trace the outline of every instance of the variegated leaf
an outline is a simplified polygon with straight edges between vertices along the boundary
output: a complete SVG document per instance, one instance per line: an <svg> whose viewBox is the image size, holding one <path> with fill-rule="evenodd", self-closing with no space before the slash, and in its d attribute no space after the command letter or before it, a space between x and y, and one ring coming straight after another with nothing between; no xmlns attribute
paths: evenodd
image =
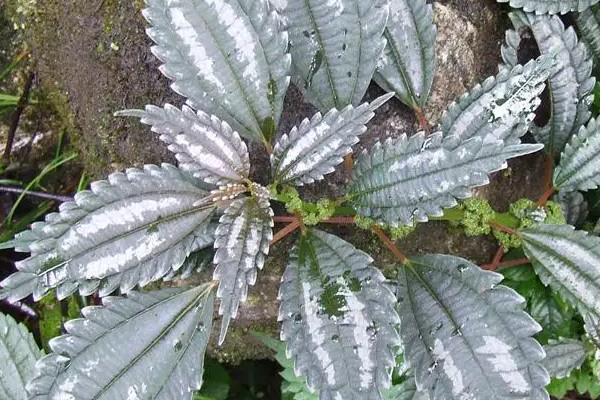
<svg viewBox="0 0 600 400"><path fill-rule="evenodd" d="M517 65L511 69L502 68L497 76L488 78L481 84L476 85L470 92L463 95L444 112L439 128L446 136L455 135L465 140L474 137L481 137L484 141L497 140L502 140L509 144L520 144L520 137L526 133L535 116L535 112L541 102L539 97L544 88L553 60L547 57L536 61L530 61L525 66Z"/></svg>
<svg viewBox="0 0 600 400"><path fill-rule="evenodd" d="M558 13L563 14L573 11L582 11L599 1L597 0L496 0L501 3L505 3L509 2L512 7L517 8L523 8L524 11L529 12L533 12L537 14L554 14Z"/></svg>
<svg viewBox="0 0 600 400"><path fill-rule="evenodd" d="M427 393L418 390L413 375L409 375L401 384L393 385L389 390L384 391L383 400L429 400L429 397Z"/></svg>
<svg viewBox="0 0 600 400"><path fill-rule="evenodd" d="M583 41L587 44L588 48L594 57L597 63L600 62L600 4L596 4L578 13L576 16L576 20L582 42Z"/></svg>
<svg viewBox="0 0 600 400"><path fill-rule="evenodd" d="M441 132L427 136L422 132L409 138L405 135L376 144L370 152L364 151L356 162L348 192L352 204L359 214L394 225L400 224L411 225L416 221L423 222L428 220L428 216L442 216L444 208L450 208L457 204L457 200L471 197L471 188L488 184L489 180L488 174L506 168L506 159L538 151L542 146L524 144L507 146L501 141L484 141L480 136L463 141L457 136L444 137Z"/></svg>
<svg viewBox="0 0 600 400"><path fill-rule="evenodd" d="M281 301L279 319L282 323L281 338L287 342L287 356L294 357L296 374L306 374L308 387L319 392L321 400L339 399L350 400L362 400L381 399L380 390L390 386L390 369L395 363L395 352L393 347L400 345L396 327L399 322L395 309L395 298L384 282L385 278L372 264L372 258L336 236L317 230L311 230L303 234L293 249L288 266L283 275L279 293Z"/></svg>
<svg viewBox="0 0 600 400"><path fill-rule="evenodd" d="M214 258L215 268L213 278L219 281L217 296L220 300L219 313L223 318L219 340L219 344L223 343L231 319L236 317L239 305L246 300L249 285L254 285L257 277L257 270L262 268L266 257L269 251L269 245L272 238L273 214L267 198L246 197L234 200L225 211L220 220L216 232L216 238L214 246L216 250Z"/></svg>
<svg viewBox="0 0 600 400"><path fill-rule="evenodd" d="M374 79L376 83L388 92L395 92L399 99L406 105L415 109L420 109L425 105L429 97L433 81L435 69L435 49L437 30L433 22L433 15L432 6L424 0L392 0L389 19L384 32L387 44L383 54L379 60Z"/></svg>
<svg viewBox="0 0 600 400"><path fill-rule="evenodd" d="M548 344L544 346L546 356L542 362L544 367L552 377L563 378L569 376L573 370L580 368L586 358L586 349L583 342L573 339L563 338L559 340L550 340Z"/></svg>
<svg viewBox="0 0 600 400"><path fill-rule="evenodd" d="M561 207L567 223L568 224L576 227L582 225L585 221L589 213L588 209L588 205L583 195L578 191L570 192L561 191L552 198L553 201L559 203Z"/></svg>
<svg viewBox="0 0 600 400"><path fill-rule="evenodd" d="M596 361L600 363L600 316L589 314L585 314L584 317L585 324L584 325L587 335L587 336L591 342L596 348L594 355Z"/></svg>
<svg viewBox="0 0 600 400"><path fill-rule="evenodd" d="M188 98L188 104L198 110L202 110L227 122L243 136L250 139L266 141L279 119L283 105L283 101L289 82L290 56L287 52L288 41L287 33L280 31L279 19L271 8L268 0L146 0L148 7L142 12L152 26L146 32L157 45L152 48L153 53L164 63L160 70L173 81L172 88L176 92Z"/></svg>
<svg viewBox="0 0 600 400"><path fill-rule="evenodd" d="M414 371L417 387L427 391L431 400L470 399L549 399L544 387L549 381L548 375L540 363L544 356L543 348L531 337L542 329L523 309L525 300L513 290L499 285L503 276L482 269L468 261L454 256L440 255L427 255L412 260L399 269L398 296L402 340L405 351L405 360Z"/></svg>
<svg viewBox="0 0 600 400"><path fill-rule="evenodd" d="M349 105L359 106L373 76L378 60L383 52L386 42L383 35L389 13L389 0L307 0L305 1L287 1L281 12L289 32L293 79L305 95L307 100L314 105L322 112L326 112L333 108L342 109Z"/></svg>
<svg viewBox="0 0 600 400"><path fill-rule="evenodd" d="M142 123L152 126L152 131L160 134L160 139L169 145L169 150L175 153L180 168L191 173L196 177L210 184L223 185L233 182L244 182L248 177L250 169L250 161L246 144L242 141L238 133L232 130L228 123L201 111L195 112L185 105L182 110L168 104L163 108L148 105L144 111L136 110L118 112L118 116L135 116L141 118Z"/></svg>
<svg viewBox="0 0 600 400"><path fill-rule="evenodd" d="M171 282L169 281L183 280L187 279L195 273L203 271L212 266L214 252L213 248L204 248L189 255L180 269L176 271L172 271L163 278L164 281ZM211 224L211 228L213 232L213 244L214 242L214 232L216 229L216 224Z"/></svg>
<svg viewBox="0 0 600 400"><path fill-rule="evenodd" d="M595 78L591 76L592 68L592 61L584 44L578 42L575 31L572 26L566 29L560 18L556 16L526 14L522 12L514 12L510 15L516 30L527 27L532 31L541 55L552 55L556 61L550 72L549 83L551 107L550 119L544 127L532 126L531 130L537 141L546 145L546 150L551 154L558 156L571 136L579 131L580 127L588 121L591 115L589 107L593 100L592 90L595 84ZM519 35L514 30L507 34L507 43L502 50L503 59L511 68L519 62L517 56L519 41Z"/></svg>
<svg viewBox="0 0 600 400"><path fill-rule="evenodd" d="M18 324L11 316L0 313L0 398L4 400L27 400L27 394L25 390L25 386L29 380L35 376L35 363L42 355L32 335L23 324Z"/></svg>
<svg viewBox="0 0 600 400"><path fill-rule="evenodd" d="M30 252L31 256L15 264L19 271L1 282L0 298L7 298L12 301L21 299L33 293L35 299L39 299L51 288L56 288L58 298L62 299L79 288L80 293L87 295L99 290L102 297L120 288L123 293L161 278L171 271L179 269L190 252L211 245L212 233L208 226L215 206L198 204L208 193L197 187L194 179L172 166L165 164L161 167L149 165L142 169L129 169L124 173L112 173L107 180L92 183L91 190L77 193L74 202L62 203L60 212L47 215L46 221L33 224L31 230L18 234L13 243L17 251Z"/></svg>
<svg viewBox="0 0 600 400"><path fill-rule="evenodd" d="M394 95L389 93L369 103L365 103L356 108L350 105L341 111L333 109L323 116L318 112L311 120L305 119L299 126L292 129L289 135L283 135L277 143L271 156L271 161L275 181L282 183L292 183L296 185L301 185L323 179L323 175L333 172L335 167L343 161L343 157L352 152L352 146L358 142L360 137L366 130L366 124L374 117L374 111Z"/></svg>
<svg viewBox="0 0 600 400"><path fill-rule="evenodd" d="M589 122L587 126L581 128L579 132L573 136L565 148L561 156L560 161L555 170L553 180L555 187L563 191L567 191L580 190L585 191L597 188L600 184L600 122L592 118Z"/></svg>
<svg viewBox="0 0 600 400"><path fill-rule="evenodd" d="M127 298L117 297L105 297L103 307L87 307L82 310L85 319L72 320L64 324L67 334L51 340L49 344L54 352L37 362L38 375L28 384L29 400L66 399L103 399L120 400L143 399L169 400L174 399L191 399L192 391L201 389L204 353L209 339L212 322L214 296L211 286L204 285L185 291L178 289L168 289L146 293L131 292Z"/></svg>
<svg viewBox="0 0 600 400"><path fill-rule="evenodd" d="M590 313L596 315L600 314L600 238L589 235L583 231L577 231L569 225L550 225L540 224L521 230L524 252L531 261L537 274L545 285L550 285L555 290L559 292L563 298L578 308L582 315Z"/></svg>

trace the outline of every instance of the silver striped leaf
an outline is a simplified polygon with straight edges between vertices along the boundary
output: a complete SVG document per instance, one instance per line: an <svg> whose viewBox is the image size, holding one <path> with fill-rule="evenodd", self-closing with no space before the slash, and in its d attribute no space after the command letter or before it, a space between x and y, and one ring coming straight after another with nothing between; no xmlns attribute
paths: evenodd
<svg viewBox="0 0 600 400"><path fill-rule="evenodd" d="M374 79L377 84L388 92L395 92L397 97L406 105L415 109L420 109L427 103L433 82L435 70L435 50L437 30L433 22L433 14L432 5L423 0L392 0L389 18L384 33L387 43L383 54L378 63Z"/></svg>
<svg viewBox="0 0 600 400"><path fill-rule="evenodd" d="M231 319L236 317L240 304L245 301L247 297L248 287L256 282L258 270L263 268L266 256L268 255L270 242L273 237L272 229L273 225L273 212L266 197L247 197L234 200L227 208L221 217L216 232L216 239L214 245L216 250L214 258L215 269L213 275L213 279L219 281L217 296L220 300L219 313L223 317L219 339L219 345L224 342Z"/></svg>
<svg viewBox="0 0 600 400"><path fill-rule="evenodd" d="M510 3L510 6L514 8L521 8L527 12L532 12L536 14L565 14L572 11L582 11L586 9L590 6L598 2L598 0L496 0L501 3Z"/></svg>
<svg viewBox="0 0 600 400"><path fill-rule="evenodd" d="M283 101L289 82L290 56L287 52L288 42L287 32L282 31L279 19L267 0L146 0L147 7L142 13L152 26L146 32L156 44L151 50L163 64L160 71L173 81L172 87L174 91L188 98L188 104L197 110L201 110L229 123L233 129L248 139L267 141L267 137L277 124L283 107Z"/></svg>
<svg viewBox="0 0 600 400"><path fill-rule="evenodd" d="M307 0L305 1L288 1L284 3L281 12L290 37L290 51L292 55L292 79L303 92L307 100L322 112L326 112L334 108L340 110L349 105L359 106L375 71L378 60L383 52L386 42L383 35L389 13L389 0Z"/></svg>
<svg viewBox="0 0 600 400"><path fill-rule="evenodd" d="M204 355L211 331L213 311L214 294L210 285L204 285L185 291L180 288L143 293L133 292L126 297L106 297L101 307L87 307L82 310L84 318L69 321L64 325L68 334L52 339L49 343L52 353L37 362L38 375L28 384L29 400L66 399L88 400L97 399L115 400L152 399L158 400L191 399L193 391L201 389Z"/></svg>
<svg viewBox="0 0 600 400"><path fill-rule="evenodd" d="M32 335L25 326L16 322L11 316L0 313L0 397L4 400L27 400L27 394L25 388L28 381L34 377L36 372L35 363L43 354L38 347Z"/></svg>
<svg viewBox="0 0 600 400"><path fill-rule="evenodd" d="M338 237L318 230L311 230L302 234L292 251L288 266L283 275L279 293L281 302L279 318L282 322L281 339L287 342L287 356L294 358L296 375L306 375L308 388L318 392L320 400L381 400L381 390L389 387L391 367L395 365L395 347L399 345L397 326L399 320L396 312L394 295L386 285L384 276L373 266L371 257Z"/></svg>
<svg viewBox="0 0 600 400"><path fill-rule="evenodd" d="M489 184L489 173L507 168L507 159L537 151L543 146L524 144L506 146L502 141L485 141L480 137L474 137L465 141L456 136L444 137L441 132L427 136L422 132L409 137L405 135L398 138L386 140L383 144L378 143L369 151L364 151L357 160L348 192L351 203L358 213L367 217L376 219L391 225L411 225L415 222L426 222L429 216L443 216L443 209L457 205L457 200L471 197L471 188Z"/></svg>
<svg viewBox="0 0 600 400"><path fill-rule="evenodd" d="M483 270L469 261L458 257L445 255L426 255L412 260L399 269L398 286L398 305L401 321L401 334L406 361L414 372L417 388L427 392L432 400L499 399L550 399L544 387L549 381L549 376L540 363L544 356L542 346L531 337L542 329L523 309L525 300L512 289L499 285L502 275Z"/></svg>
<svg viewBox="0 0 600 400"><path fill-rule="evenodd" d="M147 165L143 170L130 168L124 173L112 173L107 180L91 183L91 190L76 193L74 202L62 203L59 213L47 214L46 221L33 224L30 230L17 235L12 243L17 251L32 253L29 257L15 264L19 271L0 282L0 297L14 301L19 300L33 293L34 299L40 299L50 288L56 288L58 299L64 298L79 288L80 293L87 295L99 290L101 297L119 289L124 293L162 278L173 270L178 270L191 252L210 245L213 238L209 223L214 210L213 202L197 205L209 194L195 185L197 180L166 163L162 167Z"/></svg>
<svg viewBox="0 0 600 400"><path fill-rule="evenodd" d="M594 353L594 357L597 362L600 362L600 318L598 315L586 314L584 317L584 327L586 331L588 338L592 344L596 347L596 351ZM595 373L598 375L598 372ZM600 376L597 377L600 379Z"/></svg>
<svg viewBox="0 0 600 400"><path fill-rule="evenodd" d="M525 66L517 65L512 68L501 68L497 76L488 78L482 83L477 85L450 105L443 115L438 129L447 136L456 135L464 140L474 137L481 137L484 141L501 140L509 144L520 144L520 139L528 130L535 116L535 112L541 102L539 97L544 89L553 60L547 57L536 61L530 61Z"/></svg>
<svg viewBox="0 0 600 400"><path fill-rule="evenodd" d="M561 191L553 197L552 201L556 202L560 205L566 220L567 224L577 227L581 226L585 221L589 213L588 204L583 195L578 191L570 192Z"/></svg>
<svg viewBox="0 0 600 400"><path fill-rule="evenodd" d="M566 338L562 338L558 340L549 340L548 344L544 346L546 356L542 362L543 366L548 372L551 377L562 378L569 376L573 370L580 368L586 358L586 351L585 344L578 340Z"/></svg>
<svg viewBox="0 0 600 400"><path fill-rule="evenodd" d="M600 315L600 238L590 235L583 231L577 231L570 225L550 225L540 224L520 231L526 256L532 263L537 274L545 285L549 285L581 312L582 315L591 314Z"/></svg>
<svg viewBox="0 0 600 400"><path fill-rule="evenodd" d="M600 59L600 4L596 4L579 13L576 16L577 27L579 28L580 38L585 42L596 61L596 66Z"/></svg>
<svg viewBox="0 0 600 400"><path fill-rule="evenodd" d="M595 84L595 78L591 76L592 68L592 60L584 44L578 41L576 33L573 27L566 28L558 16L539 15L527 14L518 11L510 14L515 29L526 27L531 29L541 54L553 56L556 61L550 72L549 81L551 108L550 120L542 128L532 124L531 131L538 142L546 144L546 151L554 156L558 156L571 136L579 131L582 126L586 124L591 115L589 108L593 100L592 90ZM514 67L518 62L517 52L520 40L518 33L510 30L507 34L507 43L502 49L503 60L510 67Z"/></svg>
<svg viewBox="0 0 600 400"><path fill-rule="evenodd" d="M229 124L215 116L211 116L201 111L195 112L187 106L183 106L182 110L168 104L164 108L148 105L144 111L138 110L130 110L116 113L120 116L132 116L139 117L143 123L151 126L153 132L160 134L160 139L168 145L169 150L174 153L178 161L179 168L210 184L221 185L244 182L248 177L250 170L250 161L247 147L237 132L233 131Z"/></svg>
<svg viewBox="0 0 600 400"><path fill-rule="evenodd" d="M600 121L591 118L587 126L581 128L577 134L573 136L565 148L561 155L560 161L554 172L553 182L555 187L562 191L571 191L578 190L585 191L597 188L600 184Z"/></svg>
<svg viewBox="0 0 600 400"><path fill-rule="evenodd" d="M358 142L360 137L367 129L366 124L375 116L374 111L394 95L390 93L379 98L370 103L364 103L355 109L351 104L341 111L333 109L323 116L319 112L311 119L304 119L299 127L294 127L289 134L283 135L274 146L274 151L271 156L271 163L275 182L284 183L291 183L299 186L317 180L322 180L324 175L332 173L337 165L343 162L343 157L352 152L352 146Z"/></svg>

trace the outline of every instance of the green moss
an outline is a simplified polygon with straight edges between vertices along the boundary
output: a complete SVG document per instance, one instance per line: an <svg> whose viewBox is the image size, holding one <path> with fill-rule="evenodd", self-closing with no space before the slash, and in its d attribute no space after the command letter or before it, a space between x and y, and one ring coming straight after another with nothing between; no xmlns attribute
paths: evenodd
<svg viewBox="0 0 600 400"><path fill-rule="evenodd" d="M463 217L459 222L460 226L463 226L466 236L476 236L489 234L491 230L489 223L490 220L494 218L495 213L487 200L479 198L472 198L464 201L459 207L463 213Z"/></svg>

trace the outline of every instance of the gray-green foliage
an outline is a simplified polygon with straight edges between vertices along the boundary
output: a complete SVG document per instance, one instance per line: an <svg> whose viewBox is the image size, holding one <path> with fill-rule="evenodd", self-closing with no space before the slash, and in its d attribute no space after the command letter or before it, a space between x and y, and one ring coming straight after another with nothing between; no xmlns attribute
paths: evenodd
<svg viewBox="0 0 600 400"><path fill-rule="evenodd" d="M263 266L273 239L273 210L286 208L296 213L289 228L301 228L280 286L282 332L286 358L279 352L289 390L298 399L346 400L547 399L548 372L562 376L579 363L582 346L573 342L549 343L547 361L537 338L560 336L578 309L585 319L590 345L598 346L600 309L600 240L566 226L537 225L533 219L517 232L505 227L505 231L519 237L535 271L518 286L527 286L528 310L548 332L539 334L540 326L524 310L524 299L500 283L502 277L455 256L427 255L408 260L383 237L399 261L385 278L369 255L337 236L309 227L332 215L365 217L362 224L409 225L438 217L477 187L489 183L489 174L507 167L507 160L539 150L542 145L520 143L534 118L545 83L549 77L553 118L547 127L530 129L555 154L570 137L553 179L569 209L581 206L579 191L597 186L598 138L595 119L579 131L588 118L591 61L573 31L556 17L523 15L515 23L531 26L544 56L523 66L517 64L518 33L510 32L502 54L511 68L505 67L450 105L435 134L400 132L364 151L357 160L346 196L314 203L303 202L293 187L309 184L334 171L364 133L377 108L394 96L391 92L367 103L362 100L372 77L420 114L432 87L436 35L431 6L422 0L326 0L284 1L248 0L146 0L145 15L162 72L173 81L172 89L188 98L182 109L170 105L120 112L148 124L178 159L179 166L148 166L110 175L107 181L99 181L10 242L16 249L31 255L16 264L18 271L0 283L0 298L15 301L31 295L37 300L53 288L60 299L76 291L104 296L102 306L83 309L84 318L66 323L67 334L50 342L53 353L38 361L36 377L28 384L29 399L188 399L200 388L204 354L212 325L215 299L222 319L219 344ZM285 134L277 129L291 75L307 100L322 111ZM156 280L182 280L200 269L212 275L212 281L187 289L170 289L144 293L131 291ZM512 0L512 4L541 14L585 8L590 1ZM251 159L261 142L270 154L273 180L267 188L253 181ZM8 343L8 353L0 346L1 383L16 342L0 328L0 343ZM13 389L24 399L24 376ZM534 273L560 294L547 290ZM490 209L485 225L498 215ZM242 138L260 142L249 148ZM121 297L104 297L119 289ZM547 215L540 204L534 211ZM564 306L561 295L574 307ZM285 204L272 208L274 200Z"/></svg>
<svg viewBox="0 0 600 400"><path fill-rule="evenodd" d="M554 14L558 13L563 14L573 11L582 11L599 1L597 0L497 0L498 2L505 3L510 3L511 6L515 8L521 8L527 12L532 12L538 14Z"/></svg>
<svg viewBox="0 0 600 400"><path fill-rule="evenodd" d="M7 400L26 400L25 386L29 380L35 376L35 363L43 355L34 340L32 335L28 332L26 327L16 322L12 317L0 313L0 398Z"/></svg>
<svg viewBox="0 0 600 400"><path fill-rule="evenodd" d="M597 64L600 60L600 5L596 4L591 7L577 14L577 25L583 41L587 44L589 49L593 55Z"/></svg>
<svg viewBox="0 0 600 400"><path fill-rule="evenodd" d="M561 378L569 375L575 369L580 368L586 357L586 351L584 343L578 340L570 339L563 339L559 340L551 340L544 348L546 355L543 361L543 365L551 376Z"/></svg>

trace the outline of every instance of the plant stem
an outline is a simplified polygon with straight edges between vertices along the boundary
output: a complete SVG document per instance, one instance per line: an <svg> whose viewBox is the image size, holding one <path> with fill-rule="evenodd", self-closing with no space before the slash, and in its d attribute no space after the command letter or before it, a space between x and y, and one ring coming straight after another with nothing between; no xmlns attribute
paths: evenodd
<svg viewBox="0 0 600 400"><path fill-rule="evenodd" d="M352 153L350 154L349 154L344 157L344 161L346 173L346 179L349 180L351 179L353 170L354 168L354 161Z"/></svg>
<svg viewBox="0 0 600 400"><path fill-rule="evenodd" d="M498 266L500 263L505 251L505 247L501 244L492 260L491 264L488 264L489 268L485 268L494 271L498 268Z"/></svg>
<svg viewBox="0 0 600 400"><path fill-rule="evenodd" d="M73 201L73 197L65 196L42 192L36 191L31 191L26 189L10 187L0 186L0 192L6 192L11 193L22 194L42 198L56 201L61 202L66 202Z"/></svg>
<svg viewBox="0 0 600 400"><path fill-rule="evenodd" d="M394 255L396 258L404 264L408 262L408 258L404 255L396 245L385 233L382 229L374 225L371 229Z"/></svg>
<svg viewBox="0 0 600 400"><path fill-rule="evenodd" d="M546 205L550 197L556 192L556 188L553 186L551 186L542 196L539 200L538 203L538 205L543 207L544 206Z"/></svg>
<svg viewBox="0 0 600 400"><path fill-rule="evenodd" d="M510 235L517 236L521 237L521 234L515 230L499 223L495 221L489 221L489 225L494 228L498 229Z"/></svg>
<svg viewBox="0 0 600 400"><path fill-rule="evenodd" d="M496 266L494 266L490 264L486 264L481 266L482 269L490 270L494 271L500 268L511 267L528 264L530 263L530 259L524 258L522 259L510 260L498 263Z"/></svg>
<svg viewBox="0 0 600 400"><path fill-rule="evenodd" d="M283 239L285 237L301 226L301 222L299 218L295 217L294 216L294 220L282 229L279 231L277 233L273 238L270 243L270 245L272 245Z"/></svg>
<svg viewBox="0 0 600 400"><path fill-rule="evenodd" d="M28 102L33 83L34 81L35 75L32 71L28 76L23 93L20 98L16 108L14 116L10 127L8 133L7 141L5 147L3 155L3 160L6 165L10 162L10 156L16 132L17 131L21 116Z"/></svg>
<svg viewBox="0 0 600 400"><path fill-rule="evenodd" d="M417 118L419 126L419 129L429 134L429 129L428 124L423 111L420 107L416 107L415 109L414 107L414 112Z"/></svg>

